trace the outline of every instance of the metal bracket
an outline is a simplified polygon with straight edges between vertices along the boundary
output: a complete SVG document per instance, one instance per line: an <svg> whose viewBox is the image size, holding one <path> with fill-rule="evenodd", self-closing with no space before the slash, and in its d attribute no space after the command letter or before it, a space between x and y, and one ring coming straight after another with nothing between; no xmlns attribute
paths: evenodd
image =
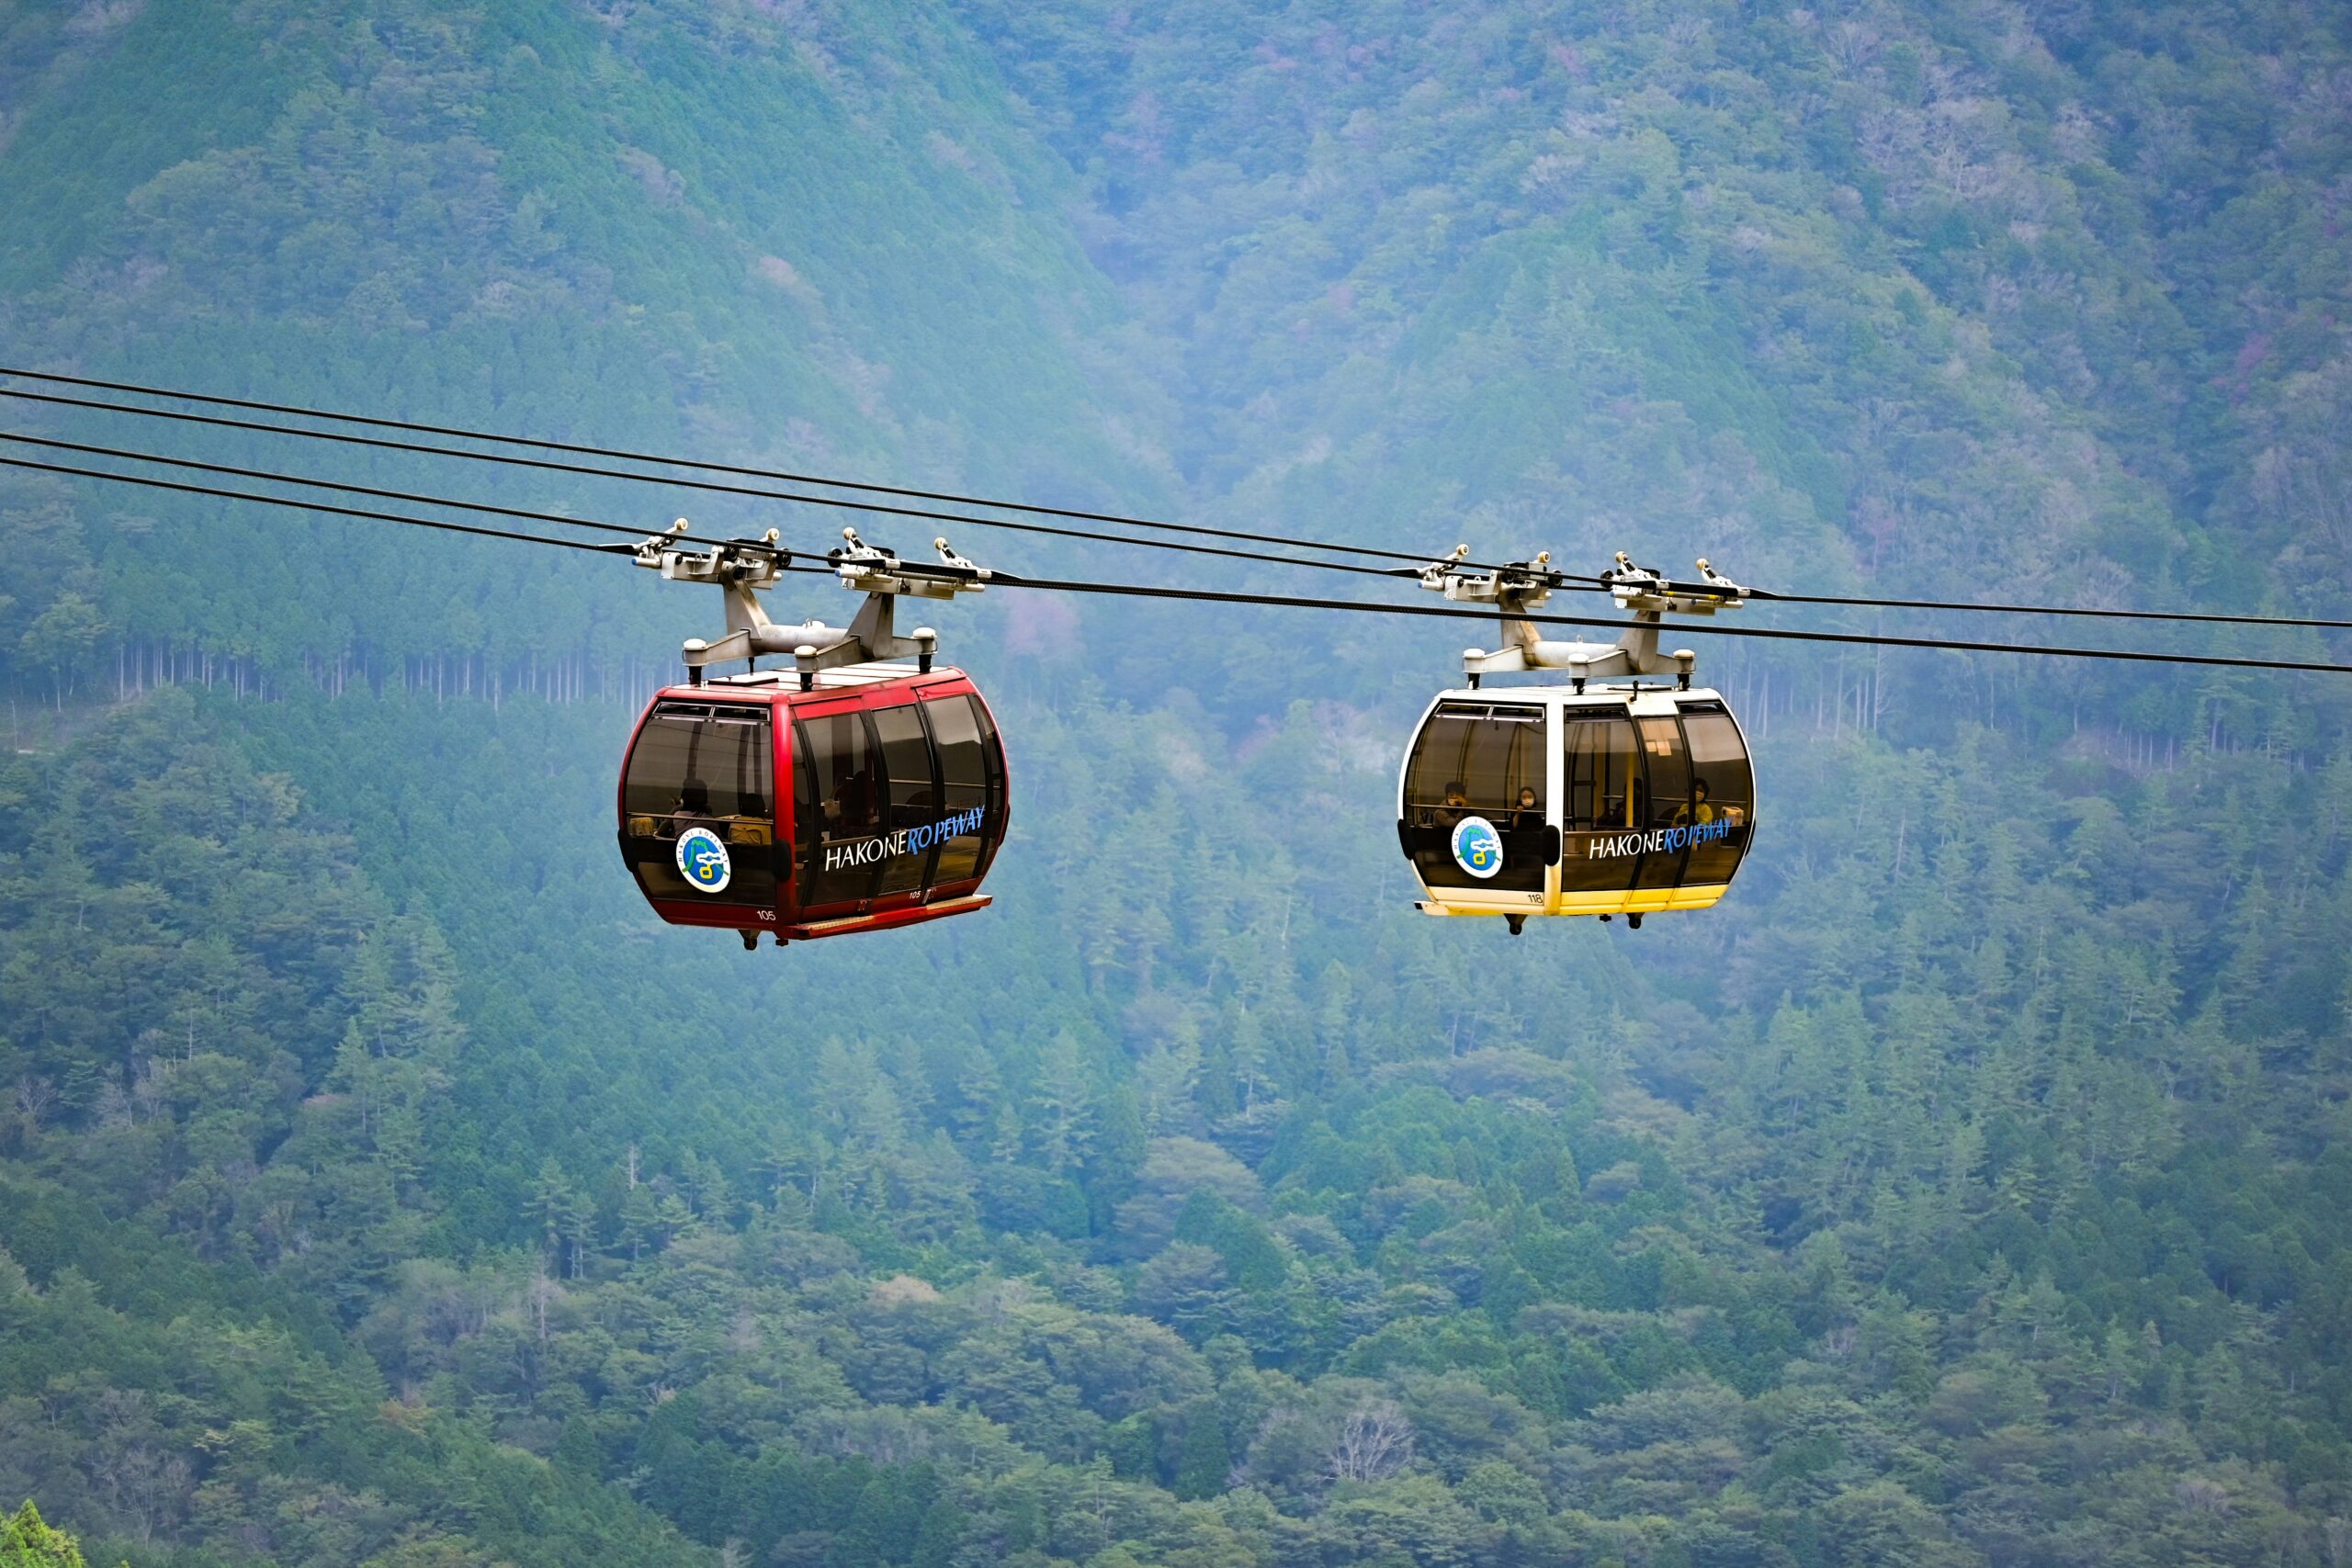
<svg viewBox="0 0 2352 1568"><path fill-rule="evenodd" d="M1673 583L1660 571L1635 565L1625 552L1617 551L1613 566L1600 575L1617 608L1634 615L1634 623L1615 644L1544 638L1529 616L1548 599L1559 578L1548 570L1549 552L1487 572L1471 573L1460 568L1468 547L1459 545L1451 555L1431 563L1418 574L1421 584L1454 602L1493 604L1500 615L1504 646L1495 651L1465 649L1463 666L1474 688L1484 675L1544 670L1567 670L1580 693L1588 680L1623 675L1675 674L1687 690L1696 656L1684 649L1661 655L1657 643L1664 614L1707 615L1743 604L1747 591L1699 559L1704 585Z"/></svg>
<svg viewBox="0 0 2352 1568"><path fill-rule="evenodd" d="M1696 561L1704 580L1703 585L1673 582L1657 570L1634 565L1623 550L1615 554L1615 566L1600 574L1620 608L1633 612L1665 612L1712 616L1718 609L1740 607L1747 591L1715 571L1704 557Z"/></svg>
<svg viewBox="0 0 2352 1568"><path fill-rule="evenodd" d="M953 551L944 537L934 538L933 545L943 559L940 566L902 563L894 551L863 542L854 528L842 529L845 543L827 554L845 587L871 593L948 600L964 592L982 591L993 574Z"/></svg>
<svg viewBox="0 0 2352 1568"><path fill-rule="evenodd" d="M758 595L778 581L793 558L772 529L760 540L717 541L702 551L681 547L687 521L679 518L667 533L647 539L634 549L634 562L673 581L716 583L725 595L728 631L717 640L688 639L682 649L690 682L700 684L707 666L770 654L791 656L805 691L820 670L912 657L927 673L937 653L938 635L932 627L919 626L902 637L894 629L894 600L902 595L942 601L984 589L991 572L954 553L943 537L934 541L942 564L903 563L888 549L865 544L853 529L843 529L845 545L827 553L843 587L865 593L865 600L846 629L813 618L794 626L771 621Z"/></svg>
<svg viewBox="0 0 2352 1568"><path fill-rule="evenodd" d="M1506 613L1532 611L1549 599L1555 579L1549 570L1550 552L1539 552L1531 561L1514 562L1477 574L1464 570L1459 564L1466 557L1468 546L1459 544L1452 554L1421 569L1417 577L1423 587L1442 592L1448 600L1459 603L1493 604Z"/></svg>

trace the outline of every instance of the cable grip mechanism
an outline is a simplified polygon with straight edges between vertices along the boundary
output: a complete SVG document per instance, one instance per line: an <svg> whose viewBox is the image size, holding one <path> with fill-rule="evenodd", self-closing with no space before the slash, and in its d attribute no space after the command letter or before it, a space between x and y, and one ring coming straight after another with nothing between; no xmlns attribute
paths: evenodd
<svg viewBox="0 0 2352 1568"><path fill-rule="evenodd" d="M1703 581L1699 584L1674 583L1662 571L1638 565L1622 549L1597 581L1607 589L1616 608L1634 617L1615 644L1543 637L1532 616L1564 580L1550 569L1549 551L1487 571L1465 570L1466 544L1419 570L1420 585L1457 603L1491 604L1500 615L1504 645L1493 652L1465 649L1463 667L1474 689L1485 675L1566 669L1579 694L1589 680L1625 675L1675 674L1681 689L1689 689L1697 656L1687 649L1662 655L1657 642L1665 614L1708 615L1743 604L1747 592L1702 558L1697 563Z"/></svg>
<svg viewBox="0 0 2352 1568"><path fill-rule="evenodd" d="M984 590L992 573L953 551L944 538L933 540L941 563L902 562L893 550L865 542L853 528L843 528L844 543L826 555L842 586L865 595L865 601L847 627L832 627L815 618L789 626L771 620L760 598L791 567L792 553L779 545L774 528L759 539L714 541L703 548L684 547L685 518L635 547L634 562L673 581L714 583L724 594L729 630L722 637L688 639L681 649L690 682L699 685L708 666L770 654L790 656L803 690L812 689L816 673L824 669L912 658L924 673L931 670L937 655L938 633L924 626L901 637L894 627L894 603L900 595L939 601Z"/></svg>

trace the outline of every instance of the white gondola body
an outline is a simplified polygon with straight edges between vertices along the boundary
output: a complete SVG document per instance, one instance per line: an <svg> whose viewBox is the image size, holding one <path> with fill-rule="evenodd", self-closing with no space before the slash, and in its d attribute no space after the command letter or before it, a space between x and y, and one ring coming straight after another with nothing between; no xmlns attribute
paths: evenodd
<svg viewBox="0 0 2352 1568"><path fill-rule="evenodd" d="M1398 839L1424 894L1416 907L1433 916L1628 916L1708 908L1724 897L1746 853L1757 820L1753 773L1744 734L1719 692L1639 682L1610 685L1460 688L1440 693L1426 708L1398 774ZM1500 866L1496 869L1456 856L1457 829L1471 816L1491 822L1501 840ZM1461 833L1463 856L1492 852L1476 826ZM1517 798L1523 785L1537 795L1531 812Z"/></svg>

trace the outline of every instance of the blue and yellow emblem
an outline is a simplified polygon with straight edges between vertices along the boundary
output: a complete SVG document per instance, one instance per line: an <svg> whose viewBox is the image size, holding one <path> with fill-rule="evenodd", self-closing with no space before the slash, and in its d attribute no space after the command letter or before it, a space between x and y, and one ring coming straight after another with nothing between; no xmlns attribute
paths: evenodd
<svg viewBox="0 0 2352 1568"><path fill-rule="evenodd" d="M1490 821L1480 816L1471 815L1464 818L1453 829L1451 840L1452 852L1458 865L1468 874L1481 879L1492 878L1503 865L1503 846L1498 833Z"/></svg>
<svg viewBox="0 0 2352 1568"><path fill-rule="evenodd" d="M707 895L724 891L731 876L731 865L728 851L722 840L707 828L693 827L681 833L676 842L676 863L681 874L694 888Z"/></svg>

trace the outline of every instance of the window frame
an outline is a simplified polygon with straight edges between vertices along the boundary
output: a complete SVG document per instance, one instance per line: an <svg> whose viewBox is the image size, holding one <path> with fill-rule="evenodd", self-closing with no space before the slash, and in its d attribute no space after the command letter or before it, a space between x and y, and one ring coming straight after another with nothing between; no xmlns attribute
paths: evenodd
<svg viewBox="0 0 2352 1568"><path fill-rule="evenodd" d="M800 892L803 910L854 906L861 909L875 902L887 857L880 857L865 873L860 891L854 895L819 897L820 886L831 887L821 880L830 876L820 866L826 840L823 807L829 797L815 764L817 753L811 725L837 719L854 721L863 738L869 766L878 784L878 825L870 818L866 831L841 836L839 842L888 834L888 783L877 734L865 705L809 715L796 711L792 715L794 750L807 759L807 775L814 788L808 803L814 814L814 831L809 834ZM850 880L845 873L839 880Z"/></svg>
<svg viewBox="0 0 2352 1568"><path fill-rule="evenodd" d="M1550 755L1554 709L1546 703L1480 698L1447 698L1432 705L1416 732L1400 780L1400 826L1403 846L1423 886L1442 900L1483 892L1512 903L1548 894L1555 824ZM1494 878L1476 878L1455 863L1451 841L1452 824L1440 823L1444 783L1460 783L1466 801L1461 814L1484 817L1505 841L1504 865ZM1504 726L1532 727L1532 736L1500 736L1501 761L1483 760L1478 764L1498 781L1492 802L1482 802L1473 766L1483 738ZM1517 790L1524 785L1536 791L1540 826L1532 830L1515 828ZM1449 747L1434 739L1441 725L1460 725L1462 733Z"/></svg>
<svg viewBox="0 0 2352 1568"><path fill-rule="evenodd" d="M973 841L971 867L950 876L942 873L949 846L966 837L944 838L933 847L923 886L927 893L940 886L976 882L984 876L997 844L1002 839L1002 751L991 720L975 693L956 691L924 698L918 705L931 743L939 808L943 815L961 807L948 801L948 792L978 789L980 827L968 836ZM967 741L943 739L936 713L948 704L960 704L970 726L970 741L978 765L977 783L949 782L946 770L949 745L963 746Z"/></svg>
<svg viewBox="0 0 2352 1568"><path fill-rule="evenodd" d="M782 838L776 789L776 716L771 704L660 697L649 708L634 735L623 764L619 793L619 838L625 861L648 900L710 908L773 906L788 890L791 874ZM700 752L714 732L723 728L752 731L752 743L735 746L734 778L726 784L734 810L683 811L683 784L705 762ZM676 840L689 827L702 827L720 834L735 868L728 887L716 894L702 892L673 874ZM673 742L657 725L687 724L698 732L685 741L677 779L655 784L644 776ZM662 807L641 798L648 788L680 803ZM764 809L752 813L741 809L748 798L759 798ZM757 796L745 789L747 769ZM650 834L635 830L650 819ZM714 808L723 802L716 795L706 804Z"/></svg>

